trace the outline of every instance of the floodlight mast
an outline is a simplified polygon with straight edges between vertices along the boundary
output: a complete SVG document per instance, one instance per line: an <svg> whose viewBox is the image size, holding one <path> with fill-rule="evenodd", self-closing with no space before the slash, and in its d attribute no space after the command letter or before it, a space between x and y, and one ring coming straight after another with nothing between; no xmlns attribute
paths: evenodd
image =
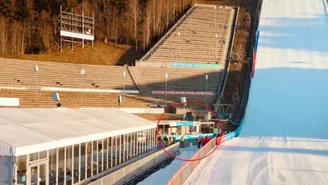
<svg viewBox="0 0 328 185"><path fill-rule="evenodd" d="M205 99L206 105L205 103L206 107L208 103L207 95L208 83L208 75L205 75L205 81L206 81L205 85L206 83L205 87L206 85L205 90Z"/></svg>
<svg viewBox="0 0 328 185"><path fill-rule="evenodd" d="M125 79L126 75L125 71L122 72L123 84L123 93L121 94L123 94L122 98L122 102L121 102L123 105L123 101L125 92Z"/></svg>
<svg viewBox="0 0 328 185"><path fill-rule="evenodd" d="M80 71L81 79L81 88L80 97L81 107L83 104L83 95L82 91L84 84L84 78L83 77L86 72L85 69L81 69Z"/></svg>
<svg viewBox="0 0 328 185"><path fill-rule="evenodd" d="M37 105L38 101L38 92L37 88L38 78L38 74L37 74L39 70L37 65L34 66L35 78L35 102Z"/></svg>
<svg viewBox="0 0 328 185"><path fill-rule="evenodd" d="M165 104L167 104L167 85L168 75L169 74L165 73Z"/></svg>

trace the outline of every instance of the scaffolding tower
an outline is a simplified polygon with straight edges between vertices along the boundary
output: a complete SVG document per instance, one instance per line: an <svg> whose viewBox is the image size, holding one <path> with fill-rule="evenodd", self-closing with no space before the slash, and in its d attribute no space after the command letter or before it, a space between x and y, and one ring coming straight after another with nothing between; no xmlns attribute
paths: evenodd
<svg viewBox="0 0 328 185"><path fill-rule="evenodd" d="M63 46L63 42L71 43L71 48L73 51L73 45L76 43L81 45L83 49L85 41L91 41L91 44L93 47L94 43L94 13L92 13L92 16L85 16L83 10L82 10L81 14L74 14L73 9L72 7L71 12L66 12L62 10L62 6L60 6L60 13L59 17L60 29L60 51L62 51Z"/></svg>

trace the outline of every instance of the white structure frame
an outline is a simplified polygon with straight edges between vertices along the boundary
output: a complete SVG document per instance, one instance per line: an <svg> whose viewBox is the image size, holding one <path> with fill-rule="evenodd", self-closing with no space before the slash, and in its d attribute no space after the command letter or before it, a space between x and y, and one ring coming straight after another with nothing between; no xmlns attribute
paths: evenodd
<svg viewBox="0 0 328 185"><path fill-rule="evenodd" d="M82 45L82 48L84 48L84 41L87 40L91 41L93 47L94 43L94 25L95 23L94 18L94 14L93 12L91 17L87 16L85 16L83 10L82 11L81 15L77 14L74 14L73 9L71 9L71 12L66 12L62 10L62 6L60 6L60 14L59 18L60 28L60 51L62 51L63 43L63 42L67 42L71 43L71 48L73 51L73 47L74 43L78 43Z"/></svg>
<svg viewBox="0 0 328 185"><path fill-rule="evenodd" d="M0 156L6 156L14 161L12 167L7 169L12 175L13 185L68 185L79 184L92 178L106 173L113 167L144 154L157 148L157 144L155 136L156 124L133 115L118 110L108 109L57 110L47 109L39 109L40 114L33 115L30 113L35 113L33 109L17 109L13 108L9 109L4 108L0 116L4 121L0 128ZM82 126L73 131L84 133L81 137L61 138L56 138L54 141L42 143L26 136L38 132L44 135L51 133L51 129L40 132L40 123L31 123L37 128L29 133L21 133L19 129L24 129L24 122L37 122L37 120L48 120L58 124L66 122L66 127L61 131L65 136L66 129L79 122ZM87 124L96 127L101 125L103 131L99 133L91 135L87 134L88 130L81 129L84 127L81 121L86 120L86 116L93 117L97 116L96 111L100 113L94 122ZM58 112L76 117L80 114L80 118L75 118L76 123L67 123L74 120L62 119L65 117L60 117L54 112ZM10 130L15 129L19 138L6 137L4 126ZM130 125L134 124L137 126L115 129L108 132L106 128L113 127L120 127L123 123ZM113 118L113 122L106 121L110 117L118 113L120 118ZM21 114L23 118L16 119L15 114ZM17 141L17 143L11 145L9 141ZM107 115L101 116L105 111ZM76 135L72 131L71 135ZM110 124L110 127L105 126Z"/></svg>

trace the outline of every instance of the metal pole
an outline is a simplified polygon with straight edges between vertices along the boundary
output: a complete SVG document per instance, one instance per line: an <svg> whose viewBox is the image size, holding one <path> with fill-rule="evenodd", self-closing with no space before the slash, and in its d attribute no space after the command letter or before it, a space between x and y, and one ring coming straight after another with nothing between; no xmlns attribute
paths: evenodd
<svg viewBox="0 0 328 185"><path fill-rule="evenodd" d="M36 65L34 66L35 78L35 101L37 105L38 99L38 95L37 86L38 78L37 80L38 66Z"/></svg>
<svg viewBox="0 0 328 185"><path fill-rule="evenodd" d="M94 23L95 25L94 20L94 11L92 14L92 34L94 37ZM94 40L92 40L92 46L94 46Z"/></svg>
<svg viewBox="0 0 328 185"><path fill-rule="evenodd" d="M73 27L73 8L70 10L72 11L71 22L71 32L74 32ZM73 50L73 46L74 42L73 37L71 37L71 43L72 41L71 46L71 50Z"/></svg>
<svg viewBox="0 0 328 185"><path fill-rule="evenodd" d="M217 18L217 10L216 12L217 7L215 5L215 31L218 31L216 30Z"/></svg>
<svg viewBox="0 0 328 185"><path fill-rule="evenodd" d="M83 103L83 96L82 89L84 84L83 75L82 73L81 78L82 82L81 91L81 107Z"/></svg>
<svg viewBox="0 0 328 185"><path fill-rule="evenodd" d="M35 74L36 78L36 83L35 87L36 91L36 103L38 103L38 97L37 84L37 80L38 82L37 77L37 71L35 72L36 76Z"/></svg>
<svg viewBox="0 0 328 185"><path fill-rule="evenodd" d="M217 43L218 38L218 34L216 34L216 58L218 58L218 52L217 54L218 50Z"/></svg>
<svg viewBox="0 0 328 185"><path fill-rule="evenodd" d="M206 84L206 89L205 93L206 93L205 95L206 99L206 104L205 104L207 107L208 102L207 98L207 87L208 75L205 76Z"/></svg>
<svg viewBox="0 0 328 185"><path fill-rule="evenodd" d="M125 92L125 78L126 74L124 70L122 73L123 81L123 91L122 95L123 93L122 98L122 102L121 102L123 105L123 101Z"/></svg>
<svg viewBox="0 0 328 185"><path fill-rule="evenodd" d="M81 77L81 83L82 81L81 85L82 83L81 88L80 97L81 107L83 104L83 95L82 90L84 83L84 78L83 77L86 71L84 70L86 69L81 69L80 73Z"/></svg>
<svg viewBox="0 0 328 185"><path fill-rule="evenodd" d="M214 23L215 27L215 32L218 32L217 31L217 24L216 26L217 22L217 10L216 12L217 7L215 5L215 25ZM218 34L216 33L216 60L217 58L217 42Z"/></svg>
<svg viewBox="0 0 328 185"><path fill-rule="evenodd" d="M178 41L179 39L178 50L178 58L180 58L180 30L178 33L178 38L179 36Z"/></svg>
<svg viewBox="0 0 328 185"><path fill-rule="evenodd" d="M165 77L166 81L165 90L165 102L167 102L167 82L168 74L166 72Z"/></svg>
<svg viewBox="0 0 328 185"><path fill-rule="evenodd" d="M83 8L82 9L82 34L84 34L84 15ZM84 48L84 39L82 39L82 48ZM81 6L83 7L83 5Z"/></svg>
<svg viewBox="0 0 328 185"><path fill-rule="evenodd" d="M60 31L62 31L62 6L60 6ZM62 52L62 37L60 33L60 52Z"/></svg>

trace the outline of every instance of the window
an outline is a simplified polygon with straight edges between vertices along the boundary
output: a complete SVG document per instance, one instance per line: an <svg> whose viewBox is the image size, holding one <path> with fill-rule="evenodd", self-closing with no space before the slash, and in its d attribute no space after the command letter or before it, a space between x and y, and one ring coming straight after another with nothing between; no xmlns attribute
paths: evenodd
<svg viewBox="0 0 328 185"><path fill-rule="evenodd" d="M79 145L74 145L74 154L73 163L74 169L72 175L73 175L73 179L74 183L75 183L79 182L79 178L80 174L79 171L80 167L79 169L80 159L80 145L78 144Z"/></svg>
<svg viewBox="0 0 328 185"><path fill-rule="evenodd" d="M92 172L93 171L92 158L93 158L92 155L93 151L92 153L92 147L93 143L92 142L88 142L87 145L87 178L91 177L93 175Z"/></svg>
<svg viewBox="0 0 328 185"><path fill-rule="evenodd" d="M80 166L80 179L81 181L85 179L86 175L86 164L87 166L86 159L86 144L84 143L81 144L81 149L80 153L81 157Z"/></svg>
<svg viewBox="0 0 328 185"><path fill-rule="evenodd" d="M93 141L93 154L92 158L93 162L92 160L93 170L93 175L96 175L98 172L98 143L97 141Z"/></svg>
<svg viewBox="0 0 328 185"><path fill-rule="evenodd" d="M72 183L72 177L73 173L72 166L72 146L67 146L66 149L66 183L67 185L71 185Z"/></svg>
<svg viewBox="0 0 328 185"><path fill-rule="evenodd" d="M22 156L17 157L17 162L16 160L17 168L17 184L24 185L26 185L26 155Z"/></svg>
<svg viewBox="0 0 328 185"><path fill-rule="evenodd" d="M38 160L38 152L30 154L30 161L33 161Z"/></svg>
<svg viewBox="0 0 328 185"><path fill-rule="evenodd" d="M52 149L50 150L49 151L49 176L50 184L54 184L56 181L56 162L57 158L56 149Z"/></svg>
<svg viewBox="0 0 328 185"><path fill-rule="evenodd" d="M65 170L64 171L65 167L65 147L61 147L63 148L59 148L58 151L58 180L59 184L60 184L64 182Z"/></svg>
<svg viewBox="0 0 328 185"><path fill-rule="evenodd" d="M108 158L108 152L107 154L108 148L108 141L107 143L108 138L105 138L103 141L103 151L102 149L103 157L103 170L107 170Z"/></svg>

